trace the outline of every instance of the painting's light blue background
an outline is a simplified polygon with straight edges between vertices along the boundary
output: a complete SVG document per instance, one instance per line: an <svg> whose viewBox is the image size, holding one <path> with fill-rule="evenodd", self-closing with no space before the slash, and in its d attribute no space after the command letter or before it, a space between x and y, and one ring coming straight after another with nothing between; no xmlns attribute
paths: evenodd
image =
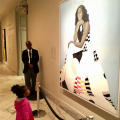
<svg viewBox="0 0 120 120"><path fill-rule="evenodd" d="M69 41L73 40L74 33L75 27L75 13L78 7L78 6L83 5L85 6L88 12L90 21L90 31L91 43L97 52L99 56L100 59L99 59L103 69L106 75L109 87L111 98L113 102L117 109L118 92L119 78L119 70L120 50L120 4L120 0L68 0L60 4L60 68L62 68L65 58L67 54L68 44Z"/></svg>

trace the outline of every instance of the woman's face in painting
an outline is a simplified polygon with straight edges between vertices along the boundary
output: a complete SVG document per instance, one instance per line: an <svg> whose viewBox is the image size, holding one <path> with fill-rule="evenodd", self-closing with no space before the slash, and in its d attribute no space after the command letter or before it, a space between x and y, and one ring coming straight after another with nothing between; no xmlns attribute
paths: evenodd
<svg viewBox="0 0 120 120"><path fill-rule="evenodd" d="M80 8L78 8L77 14L78 20L81 20L83 16L82 9Z"/></svg>

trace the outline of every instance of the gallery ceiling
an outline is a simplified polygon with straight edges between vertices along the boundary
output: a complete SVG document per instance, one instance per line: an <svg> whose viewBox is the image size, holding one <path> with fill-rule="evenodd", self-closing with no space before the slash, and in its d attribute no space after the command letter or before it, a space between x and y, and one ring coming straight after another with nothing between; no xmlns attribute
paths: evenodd
<svg viewBox="0 0 120 120"><path fill-rule="evenodd" d="M16 2L17 4L19 0L0 0L0 22L4 17L5 15L9 13L12 8L16 5Z"/></svg>

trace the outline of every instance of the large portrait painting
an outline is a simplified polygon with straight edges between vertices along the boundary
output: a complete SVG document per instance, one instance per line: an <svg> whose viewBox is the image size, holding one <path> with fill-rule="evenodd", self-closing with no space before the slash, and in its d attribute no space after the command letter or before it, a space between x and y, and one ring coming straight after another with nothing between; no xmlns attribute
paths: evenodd
<svg viewBox="0 0 120 120"><path fill-rule="evenodd" d="M118 117L118 101L119 79L120 53L120 15L118 11L120 11L120 0L90 0L67 0L60 3L60 87L87 101L92 104L97 106L102 109Z"/></svg>

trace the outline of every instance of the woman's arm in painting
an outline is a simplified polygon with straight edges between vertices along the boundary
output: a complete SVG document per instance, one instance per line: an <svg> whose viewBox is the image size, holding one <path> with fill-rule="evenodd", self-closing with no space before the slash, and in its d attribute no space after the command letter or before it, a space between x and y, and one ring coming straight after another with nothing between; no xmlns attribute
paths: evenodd
<svg viewBox="0 0 120 120"><path fill-rule="evenodd" d="M77 41L77 37L78 27L84 23L83 19L82 21L81 19L80 22L79 20L75 26L75 30L74 37L73 38L75 43Z"/></svg>
<svg viewBox="0 0 120 120"><path fill-rule="evenodd" d="M72 43L77 47L83 48L82 47L83 45L90 30L90 26L89 22L85 22L84 24L85 24L83 35L81 41L82 42L78 42L72 41L68 44Z"/></svg>

